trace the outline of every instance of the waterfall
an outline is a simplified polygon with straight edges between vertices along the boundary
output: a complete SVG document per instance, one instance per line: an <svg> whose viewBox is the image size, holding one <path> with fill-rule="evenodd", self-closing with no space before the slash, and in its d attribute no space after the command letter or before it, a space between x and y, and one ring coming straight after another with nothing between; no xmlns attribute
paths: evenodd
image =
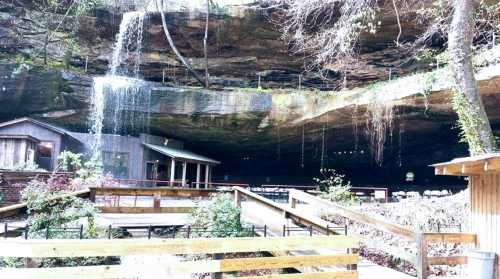
<svg viewBox="0 0 500 279"><path fill-rule="evenodd" d="M91 98L89 122L89 128L93 138L91 145L91 159L97 162L101 161L102 135L104 129L114 134L132 134L145 131L149 120L150 94L151 90L148 83L139 78L143 35L143 26L146 12L126 12L123 16L112 52L108 73L104 76L94 77Z"/></svg>
<svg viewBox="0 0 500 279"><path fill-rule="evenodd" d="M112 55L112 60L109 69L109 74L113 76L118 74L125 75L128 73L128 68L123 69L121 66L123 62L130 58L132 51L134 57L133 70L134 76L137 77L139 72L143 33L143 25L145 16L145 12L129 12L124 14L120 25Z"/></svg>

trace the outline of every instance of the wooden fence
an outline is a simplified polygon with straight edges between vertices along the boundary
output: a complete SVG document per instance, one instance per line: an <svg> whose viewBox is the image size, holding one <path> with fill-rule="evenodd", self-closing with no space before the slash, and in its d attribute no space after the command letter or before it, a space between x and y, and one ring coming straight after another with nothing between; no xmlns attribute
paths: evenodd
<svg viewBox="0 0 500 279"><path fill-rule="evenodd" d="M304 202L316 207L328 209L338 215L359 223L369 226L375 229L390 233L403 238L409 241L415 241L417 248L417 255L411 254L392 246L382 245L374 243L373 241L362 236L359 236L363 243L368 247L376 249L409 262L413 264L417 270L418 279L423 279L428 278L428 270L430 265L458 265L467 263L467 258L463 256L454 256L430 257L427 255L429 243L450 243L476 245L476 235L467 233L436 233L416 232L401 226L352 210L301 191L290 190L289 201L290 207L294 208L297 202Z"/></svg>
<svg viewBox="0 0 500 279"><path fill-rule="evenodd" d="M161 207L161 201L162 197L189 198L207 198L216 193L226 192L221 190L211 189L172 188L170 187L136 188L110 187L90 187L90 200L95 203L98 196L102 196L105 201L105 205L98 205L98 209L104 213L188 213L193 211L194 207ZM136 206L138 197L152 197L152 205L148 207L140 207ZM120 201L121 197L134 197L133 206L121 206Z"/></svg>
<svg viewBox="0 0 500 279"><path fill-rule="evenodd" d="M53 257L88 257L111 256L172 255L218 254L227 253L244 253L270 251L305 251L317 249L338 249L339 253L327 255L312 255L238 258L209 260L188 261L142 264L112 265L41 268L0 268L0 277L21 279L28 278L44 279L63 278L87 279L96 278L140 278L144 276L160 278L168 278L177 273L216 273L271 269L315 267L322 266L330 267L327 272L318 272L302 274L277 274L266 278L284 279L289 278L306 279L340 278L345 279L353 279L359 277L355 268L358 262L358 255L353 253L345 253L346 249L355 249L359 247L359 241L356 237L338 236L317 236L315 237L282 237L264 238L257 241L253 238L178 239L149 240L145 239L99 240L22 240L14 239L0 240L0 257L42 258ZM248 279L256 279L264 277L238 277Z"/></svg>

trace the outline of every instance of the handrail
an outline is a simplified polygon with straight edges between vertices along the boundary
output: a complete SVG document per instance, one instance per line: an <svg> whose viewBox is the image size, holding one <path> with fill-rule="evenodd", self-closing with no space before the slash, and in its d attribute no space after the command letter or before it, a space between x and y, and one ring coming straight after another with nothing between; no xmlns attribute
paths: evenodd
<svg viewBox="0 0 500 279"><path fill-rule="evenodd" d="M450 265L463 264L467 263L467 258L463 256L455 256L429 257L427 254L428 242L438 242L468 244L476 244L476 235L468 233L428 233L416 232L398 225L387 222L379 218L371 217L320 198L316 197L304 192L295 190L290 190L289 194L290 204L294 205L297 201L301 201L318 206L323 208L334 209L335 213L342 216L375 228L381 230L403 237L411 241L415 241L417 245L417 255L413 256L399 251L392 247L382 246L378 246L378 249L384 252L400 258L414 264L417 270L418 279L426 279L428 276L428 266L433 265L440 265L445 264ZM360 236L366 242L370 241Z"/></svg>
<svg viewBox="0 0 500 279"><path fill-rule="evenodd" d="M241 196L245 196L254 200L272 209L283 213L285 217L292 219L304 225L311 226L320 232L327 234L336 234L328 222L321 219L312 217L305 214L299 210L290 207L286 205L280 204L259 195L248 190L238 187L234 187L235 195L235 201L237 204L241 204Z"/></svg>
<svg viewBox="0 0 500 279"><path fill-rule="evenodd" d="M280 184L276 185L268 184L264 184L259 187L255 187L258 188L279 188L298 189L309 189L313 190L318 188L317 186L311 185L282 185Z"/></svg>
<svg viewBox="0 0 500 279"><path fill-rule="evenodd" d="M401 226L394 224L388 222L379 218L368 216L364 214L344 207L301 191L291 190L290 193L290 198L292 201L295 200L302 201L308 203L313 203L313 205L320 206L324 208L334 209L337 214L342 216L384 231L390 232L395 234L406 238L411 240L415 240L416 238L415 232L411 230Z"/></svg>

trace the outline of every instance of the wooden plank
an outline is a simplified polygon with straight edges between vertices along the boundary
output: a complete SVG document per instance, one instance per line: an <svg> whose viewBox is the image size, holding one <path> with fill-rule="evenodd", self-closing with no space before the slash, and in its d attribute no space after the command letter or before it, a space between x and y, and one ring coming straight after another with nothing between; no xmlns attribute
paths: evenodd
<svg viewBox="0 0 500 279"><path fill-rule="evenodd" d="M469 259L465 256L449 256L447 257L428 257L427 261L429 265L460 265L467 264Z"/></svg>
<svg viewBox="0 0 500 279"><path fill-rule="evenodd" d="M428 244L423 233L419 233L416 240L417 244L417 249L418 253L417 258L417 263L415 267L417 270L417 278L420 279L427 279L428 277L428 267L429 267L427 259L428 259Z"/></svg>
<svg viewBox="0 0 500 279"><path fill-rule="evenodd" d="M472 244L476 243L476 236L475 234L467 233L424 233L424 235L425 239L429 242L453 243L461 243L465 244L469 243Z"/></svg>
<svg viewBox="0 0 500 279"><path fill-rule="evenodd" d="M207 189L195 189L183 188L161 187L144 188L136 187L132 188L114 187L92 187L91 190L95 190L97 196L101 196L105 195L112 196L154 196L155 194L159 194L163 197L208 197L214 193L225 192L221 190Z"/></svg>
<svg viewBox="0 0 500 279"><path fill-rule="evenodd" d="M237 279L357 279L358 275L356 271L340 271L336 272L322 272L310 273L288 274L271 275L261 276L257 276L237 277Z"/></svg>
<svg viewBox="0 0 500 279"><path fill-rule="evenodd" d="M101 213L111 213L134 214L139 214L160 213L167 214L186 213L190 213L194 211L197 207L162 207L158 208L146 207L104 207L100 206L102 207L97 207Z"/></svg>
<svg viewBox="0 0 500 279"><path fill-rule="evenodd" d="M253 258L231 259L207 261L197 261L171 262L159 264L152 264L130 265L124 266L118 265L74 267L40 268L8 268L0 269L0 273L2 277L19 279L30 278L44 279L65 278L83 278L87 279L100 278L140 278L144 276L162 278L168 278L175 274L182 273L204 273L223 272L246 271L258 269L273 269L297 267L306 267L328 265L343 265L359 261L357 255L334 255L322 256L315 255L311 256L296 256Z"/></svg>
<svg viewBox="0 0 500 279"><path fill-rule="evenodd" d="M272 210L274 210L284 214L285 217L291 219L295 222L307 226L312 226L316 230L322 233L327 234L327 227L330 223L318 218L312 217L309 215L305 214L301 211L290 207L287 205L283 205L272 201L266 198L247 190L240 187L234 187L234 190L251 199L256 201L262 205Z"/></svg>
<svg viewBox="0 0 500 279"><path fill-rule="evenodd" d="M340 249L359 248L359 239L355 237L335 235L337 236L318 236L312 237L306 236L279 238L217 238L209 239L205 238L195 239L114 239L110 240L106 239L77 240L73 239L33 240L5 239L0 241L0 256L9 257L77 257L100 256L113 256L165 254L201 254L272 251L305 250L311 250L323 248Z"/></svg>
<svg viewBox="0 0 500 279"><path fill-rule="evenodd" d="M388 232L413 240L415 239L415 233L411 230L398 225L393 224L380 219L363 214L328 201L297 190L290 190L289 195L295 199L301 201L308 203L313 206L317 206L321 208L329 209L334 210L335 214L339 215L363 224Z"/></svg>

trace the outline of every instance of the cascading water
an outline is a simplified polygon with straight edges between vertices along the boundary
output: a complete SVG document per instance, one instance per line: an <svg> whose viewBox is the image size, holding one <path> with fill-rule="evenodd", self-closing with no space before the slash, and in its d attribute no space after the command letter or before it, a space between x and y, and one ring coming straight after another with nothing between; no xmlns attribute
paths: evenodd
<svg viewBox="0 0 500 279"><path fill-rule="evenodd" d="M150 96L151 91L148 83L138 78L140 68L144 20L146 12L129 12L124 14L113 50L108 75L94 78L91 100L91 111L89 119L90 132L93 136L93 141L91 147L91 156L92 160L99 162L101 158L102 142L102 136L103 130L108 130L114 134L129 134L144 131L148 125L149 118Z"/></svg>

